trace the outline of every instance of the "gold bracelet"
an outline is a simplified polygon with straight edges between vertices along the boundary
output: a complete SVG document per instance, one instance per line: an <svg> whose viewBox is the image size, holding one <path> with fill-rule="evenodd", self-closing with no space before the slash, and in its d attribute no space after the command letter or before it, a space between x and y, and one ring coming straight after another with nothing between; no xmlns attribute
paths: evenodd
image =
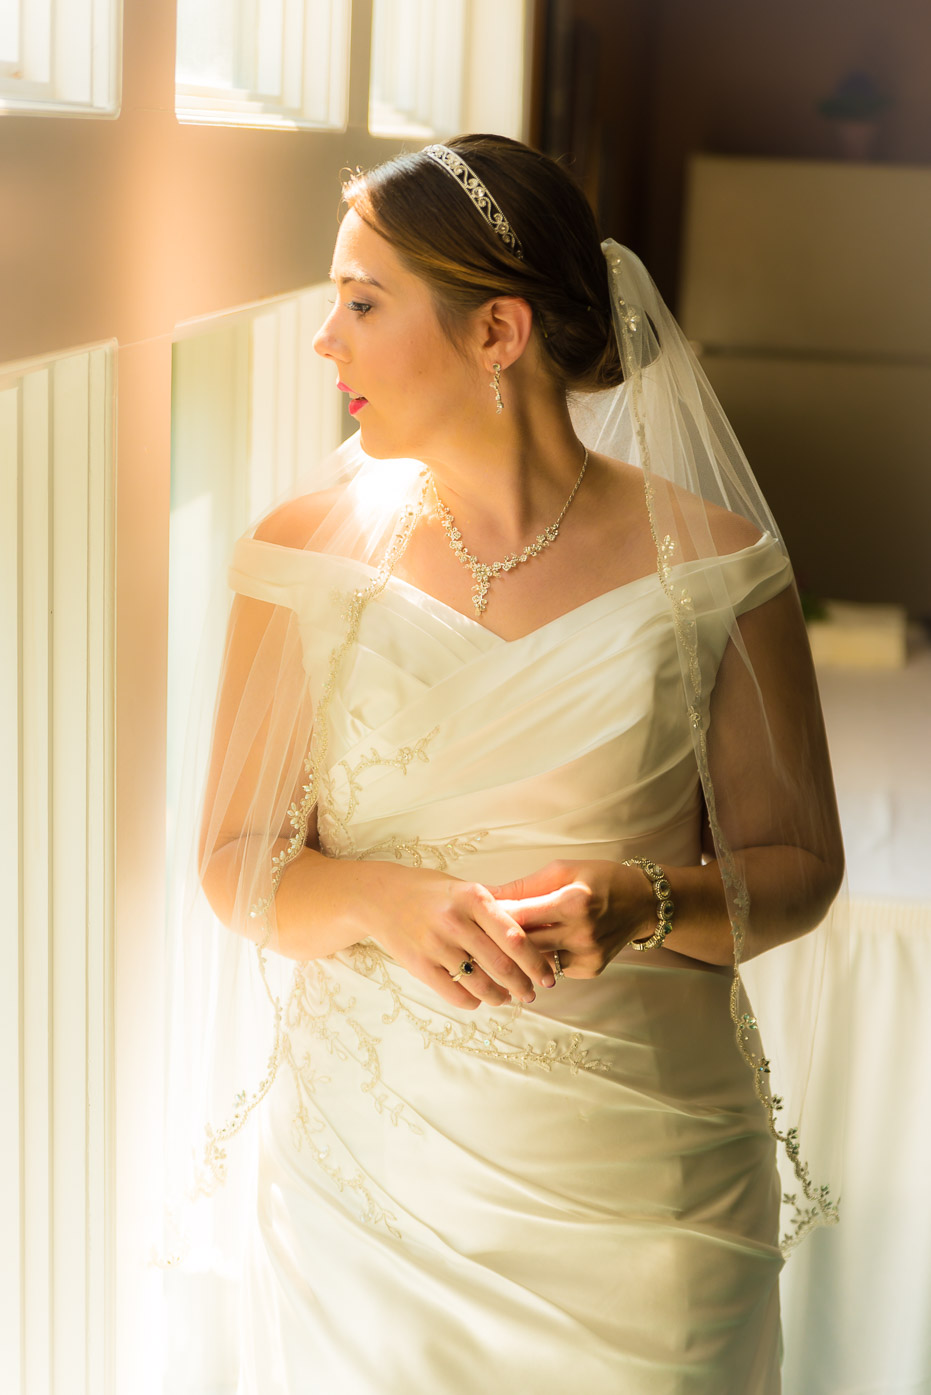
<svg viewBox="0 0 931 1395"><path fill-rule="evenodd" d="M645 940L632 940L627 943L640 952L661 946L667 933L672 927L674 904L671 898L671 887L662 868L650 859L639 857L623 860L621 865L640 867L651 883L657 904L657 926L651 936Z"/></svg>

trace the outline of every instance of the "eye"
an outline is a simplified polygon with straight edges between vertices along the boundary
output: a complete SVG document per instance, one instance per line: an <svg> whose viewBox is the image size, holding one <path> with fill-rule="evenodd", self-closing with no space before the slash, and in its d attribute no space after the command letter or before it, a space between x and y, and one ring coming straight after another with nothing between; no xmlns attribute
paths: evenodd
<svg viewBox="0 0 931 1395"><path fill-rule="evenodd" d="M364 317L373 307L370 303L355 301L350 301L345 303L345 307L360 317ZM342 304L337 297L327 297L327 303L331 306L340 305Z"/></svg>

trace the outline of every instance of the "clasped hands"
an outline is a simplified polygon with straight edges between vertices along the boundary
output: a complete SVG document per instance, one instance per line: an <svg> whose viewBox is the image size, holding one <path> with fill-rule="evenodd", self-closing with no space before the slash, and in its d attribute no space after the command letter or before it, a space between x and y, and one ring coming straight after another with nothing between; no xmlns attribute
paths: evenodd
<svg viewBox="0 0 931 1395"><path fill-rule="evenodd" d="M555 861L528 876L494 888L454 881L440 913L431 919L431 928L420 938L417 955L407 966L455 1007L500 1006L511 1000L533 1002L535 985L549 988L554 985L553 951L558 950L566 977L595 978L630 940L644 934L654 916L651 886L639 872L610 861ZM466 956L474 960L472 972L456 982L451 977Z"/></svg>

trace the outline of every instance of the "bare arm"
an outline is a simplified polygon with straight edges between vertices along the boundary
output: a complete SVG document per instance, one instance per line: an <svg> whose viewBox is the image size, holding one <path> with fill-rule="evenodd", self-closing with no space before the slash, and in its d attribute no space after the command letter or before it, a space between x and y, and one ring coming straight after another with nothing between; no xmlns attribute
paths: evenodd
<svg viewBox="0 0 931 1395"><path fill-rule="evenodd" d="M456 1006L474 1008L479 1000L498 1006L511 996L532 1002L533 982L552 987L552 976L547 961L485 887L426 869L413 869L394 862L333 859L306 845L285 870L275 900L275 951L286 957L301 960L325 957L371 936L415 975ZM238 879L237 863L243 858L241 840L233 839L215 852L204 872L203 887L220 921L236 928L230 889ZM468 976L468 987L449 978L468 954L482 967Z"/></svg>
<svg viewBox="0 0 931 1395"><path fill-rule="evenodd" d="M297 625L287 607L237 594L233 603L216 714L200 831L199 866L201 885L217 917L233 931L258 940L270 933L269 947L288 958L307 959L328 955L370 936L400 962L454 1005L473 1009L479 1001L500 1004L510 995L531 1001L534 982L550 985L553 977L546 959L487 889L437 872L390 863L329 858L320 851L312 822L298 854L284 869L276 896L271 897L271 859L287 847L293 831L288 810L302 798L306 777L303 766L312 720ZM457 983L450 977L471 956L476 969ZM269 905L265 921L250 914L260 902Z"/></svg>
<svg viewBox="0 0 931 1395"><path fill-rule="evenodd" d="M844 870L844 856L826 737L804 624L793 587L741 618L740 629L759 686L757 690L734 643L729 644L720 666L711 705L708 747L718 822L734 853L737 871L750 892L752 929L744 950L748 959L814 928L824 917L839 888ZM672 881L683 915L667 938L669 948L712 963L730 963L730 925L719 868L713 861L703 868L676 868Z"/></svg>

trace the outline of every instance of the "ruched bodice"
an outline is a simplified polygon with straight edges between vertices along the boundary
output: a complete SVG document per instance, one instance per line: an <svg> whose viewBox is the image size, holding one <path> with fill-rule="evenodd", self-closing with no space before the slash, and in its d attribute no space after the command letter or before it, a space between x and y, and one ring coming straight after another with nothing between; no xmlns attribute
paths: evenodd
<svg viewBox="0 0 931 1395"><path fill-rule="evenodd" d="M698 785L670 607L657 575L646 575L597 597L511 642L394 576L363 615L358 643L343 660L329 712L329 780L317 820L325 850L339 856L402 855L416 846L428 862L468 860L456 874L499 883L537 868L541 858L634 856L647 841L652 856L680 865L698 860ZM337 598L370 580L374 569L345 559L243 539L234 557L231 580L239 591L290 606L299 618L309 681L315 701L329 678L329 655L342 636L343 610ZM773 539L765 534L755 545L715 562L686 563L675 570L689 588L703 632L702 658L709 667L720 659L727 637L720 608L742 610L760 604L788 584L788 563ZM711 695L714 673L703 674L705 692Z"/></svg>

